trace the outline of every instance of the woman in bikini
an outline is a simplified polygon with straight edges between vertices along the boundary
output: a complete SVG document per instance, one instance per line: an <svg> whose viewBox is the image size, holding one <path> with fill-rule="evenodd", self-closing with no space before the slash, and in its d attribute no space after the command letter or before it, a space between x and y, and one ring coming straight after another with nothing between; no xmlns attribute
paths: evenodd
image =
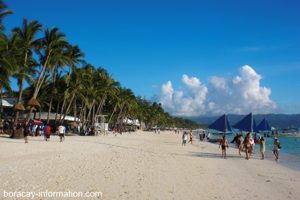
<svg viewBox="0 0 300 200"><path fill-rule="evenodd" d="M246 155L246 159L249 160L250 156L251 148L250 137L250 133L248 133L245 138L243 142L244 147L245 149Z"/></svg>

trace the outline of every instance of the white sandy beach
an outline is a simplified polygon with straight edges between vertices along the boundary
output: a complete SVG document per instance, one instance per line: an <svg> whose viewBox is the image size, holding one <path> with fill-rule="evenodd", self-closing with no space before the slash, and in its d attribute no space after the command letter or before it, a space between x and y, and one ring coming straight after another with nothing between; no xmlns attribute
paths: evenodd
<svg viewBox="0 0 300 200"><path fill-rule="evenodd" d="M194 145L181 146L181 135L164 132L160 134L156 134L145 132L138 132L130 135L126 134L115 136L111 135L95 137L72 136L66 137L65 142L59 144L59 138L53 135L50 142L45 142L42 137L29 138L29 143L25 145L22 139L17 140L0 137L0 198L4 200L3 191L80 191L84 192L93 191L99 191L103 194L101 199L160 200L176 199L180 200L187 199L223 199L229 200L234 199L239 200L248 199L277 200L294 199L300 199L300 172L285 167L271 160L260 161L258 153L248 161L238 156L236 149L230 148L227 159L220 158L220 151L216 145L205 142L194 141Z"/></svg>

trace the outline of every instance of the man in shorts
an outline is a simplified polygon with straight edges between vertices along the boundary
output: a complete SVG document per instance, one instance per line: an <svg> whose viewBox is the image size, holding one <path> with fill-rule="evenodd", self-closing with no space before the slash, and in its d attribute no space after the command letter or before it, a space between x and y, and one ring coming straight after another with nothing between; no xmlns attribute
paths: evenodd
<svg viewBox="0 0 300 200"><path fill-rule="evenodd" d="M220 140L219 149L221 146L222 150L222 158L226 159L226 148L228 148L228 142L226 138L225 139L225 135L223 135L223 137L221 141Z"/></svg>
<svg viewBox="0 0 300 200"><path fill-rule="evenodd" d="M66 129L64 125L63 127L62 123L58 128L58 133L60 138L60 142L62 142L65 136L65 133Z"/></svg>

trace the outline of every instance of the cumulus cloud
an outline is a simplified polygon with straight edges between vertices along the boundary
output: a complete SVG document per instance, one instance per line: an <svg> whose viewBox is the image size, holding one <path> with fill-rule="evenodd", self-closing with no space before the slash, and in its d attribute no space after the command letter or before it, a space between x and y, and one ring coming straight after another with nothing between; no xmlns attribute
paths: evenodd
<svg viewBox="0 0 300 200"><path fill-rule="evenodd" d="M239 75L229 79L222 77L214 76L210 77L208 82L206 85L201 82L199 78L195 77L190 77L184 74L181 81L183 85L182 90L174 90L171 80L161 86L160 101L165 109L173 115L182 116L196 116L206 114L216 114L229 113L244 114L249 112L260 113L269 113L276 109L276 104L270 99L271 89L260 85L261 83L262 76L255 71L252 67L245 65L239 69Z"/></svg>

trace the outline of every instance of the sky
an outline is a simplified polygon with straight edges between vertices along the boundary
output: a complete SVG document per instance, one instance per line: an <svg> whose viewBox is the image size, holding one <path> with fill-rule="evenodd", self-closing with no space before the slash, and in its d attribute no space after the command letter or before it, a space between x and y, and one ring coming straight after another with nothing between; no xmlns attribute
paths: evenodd
<svg viewBox="0 0 300 200"><path fill-rule="evenodd" d="M109 0L105 1L87 0L6 0L5 2L14 13L5 19L6 32L16 26L20 26L24 17L30 20L37 20L49 28L55 26L65 33L69 42L78 45L85 54L85 58L88 63L106 68L110 74L124 86L132 89L136 95L161 102L164 108L173 115L186 116L192 116L227 113L246 114L250 112L259 113L300 113L300 28L299 24L300 14L299 10L300 1L294 0L247 0L243 1L235 0L212 0L208 1L174 0L170 1L158 0L121 1Z"/></svg>

